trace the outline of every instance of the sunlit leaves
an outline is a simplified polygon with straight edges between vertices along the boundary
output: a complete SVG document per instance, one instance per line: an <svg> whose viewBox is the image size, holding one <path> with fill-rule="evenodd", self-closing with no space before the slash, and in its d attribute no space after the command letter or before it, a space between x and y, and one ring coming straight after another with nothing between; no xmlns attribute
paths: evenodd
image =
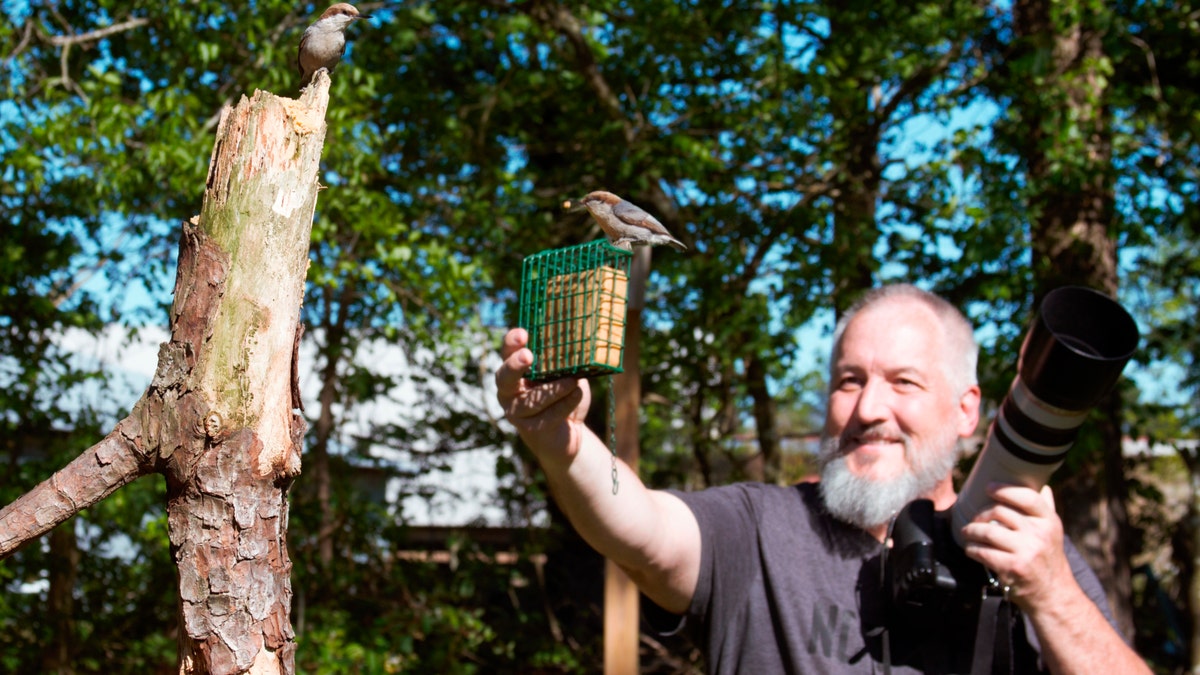
<svg viewBox="0 0 1200 675"><path fill-rule="evenodd" d="M1071 113L1073 100L1046 89L1052 53L1041 44L1012 52L1005 11L977 3L682 2L490 3L441 0L382 5L349 30L350 48L334 74L305 308L308 338L337 364L336 411L392 397L400 379L375 360L351 365L352 356L384 342L421 365L413 381L430 399L480 378L478 361L509 321L523 256L598 236L588 217L564 213L560 205L593 189L610 189L650 210L690 245L690 252L655 251L643 342L644 466L657 485L693 484L696 464L753 439L747 363L762 362L786 431L810 431L821 411L805 393L820 389L820 328L831 316L836 284L866 269L855 283L908 278L942 291L986 327L984 385L992 398L1003 394L1035 284L1031 267L1033 185L1017 147L1034 136L1050 170L1070 176L1049 188L1067 190L1093 160L1083 152L1097 119ZM72 420L66 410L29 408L88 375L64 368L46 337L67 325L97 328L106 320L163 321L157 305L137 316L119 315L103 295L146 286L154 304L167 298L178 222L198 212L220 108L257 88L296 95L295 51L301 31L321 6L276 2L89 2L5 4L11 20L0 22L0 217L0 335L13 385L3 395L8 418L41 426ZM1055 4L1055 22L1105 15L1105 57L1089 62L1098 89L1078 88L1083 104L1100 88L1107 92L1113 128L1114 232L1124 245L1148 247L1127 273L1150 325L1150 354L1195 370L1196 357L1197 115L1193 16L1169 3L1125 3L1109 8L1091 2ZM430 665L433 638L386 641L387 623L448 634L436 648L473 650L495 634L501 655L512 647L493 618L466 606L457 578L412 601L426 616L404 611L404 592L443 583L432 574L384 584L382 557L338 588L374 603L371 623L327 604L315 610L305 646L320 655L358 654L397 666ZM494 421L463 409L378 421L368 437L345 440L356 452L374 443L402 449L436 435L442 452L499 441ZM370 513L342 483L334 500L346 520L339 551L348 558L367 555L388 517ZM119 498L104 515L149 538L162 536L152 491ZM546 499L515 455L503 461L527 505ZM49 43L131 20L145 21L112 36L63 47ZM298 492L297 542L308 547L316 520ZM1019 94L1049 113L1035 125L1009 103ZM559 645L529 656L532 662L570 662ZM94 283L55 301L94 270ZM96 640L107 628L96 620L86 628ZM114 570L104 583L133 583Z"/></svg>

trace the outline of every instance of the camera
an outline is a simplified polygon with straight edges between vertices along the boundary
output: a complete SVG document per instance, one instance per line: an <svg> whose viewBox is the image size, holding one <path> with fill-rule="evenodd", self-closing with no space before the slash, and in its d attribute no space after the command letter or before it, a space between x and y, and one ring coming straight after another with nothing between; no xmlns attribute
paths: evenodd
<svg viewBox="0 0 1200 675"><path fill-rule="evenodd" d="M1022 346L1016 376L990 428L987 440L955 503L948 512L936 512L928 499L911 502L894 519L890 533L893 545L885 571L893 607L955 613L975 611L989 577L984 567L966 557L961 547L960 529L991 503L985 489L990 482L1024 485L1038 491L1064 460L1090 410L1111 390L1140 340L1134 320L1117 302L1096 290L1073 286L1056 289L1045 296L1039 313Z"/></svg>
<svg viewBox="0 0 1200 675"><path fill-rule="evenodd" d="M935 511L931 500L919 499L908 504L892 522L889 533L893 545L887 556L885 587L890 589L889 601L894 609L920 609L941 615L955 615L975 609L981 594L980 590L988 584L987 572L980 564L968 558L952 537L949 513Z"/></svg>
<svg viewBox="0 0 1200 675"><path fill-rule="evenodd" d="M1017 374L990 428L987 440L951 511L954 536L958 542L960 529L991 503L985 492L989 483L1020 484L1039 491L1064 460L1090 410L1109 393L1138 345L1139 336L1135 321L1121 305L1101 292L1085 287L1070 286L1055 289L1045 296L1039 313L1021 348Z"/></svg>

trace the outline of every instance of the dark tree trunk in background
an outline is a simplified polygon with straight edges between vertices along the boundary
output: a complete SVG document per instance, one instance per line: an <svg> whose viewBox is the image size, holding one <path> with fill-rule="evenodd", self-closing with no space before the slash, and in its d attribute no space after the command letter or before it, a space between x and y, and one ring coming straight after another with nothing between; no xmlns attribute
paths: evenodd
<svg viewBox="0 0 1200 675"><path fill-rule="evenodd" d="M55 675L71 675L75 673L72 643L76 640L74 592L80 560L80 553L75 531L76 520L72 518L49 532L49 587L47 593L47 612L49 616L49 625L53 635L42 656L42 668L44 673Z"/></svg>
<svg viewBox="0 0 1200 675"><path fill-rule="evenodd" d="M833 179L833 238L827 254L832 277L833 304L838 316L853 303L861 293L874 286L873 274L878 265L874 253L874 246L879 236L877 213L881 175L878 153L878 127L870 123L862 123L846 130L848 154L845 162ZM861 120L866 111L847 111L847 118ZM862 100L865 106L865 94Z"/></svg>
<svg viewBox="0 0 1200 675"><path fill-rule="evenodd" d="M334 553L334 535L338 524L332 501L332 480L329 453L329 443L335 431L334 409L341 401L338 388L342 375L339 370L347 357L347 313L356 292L353 282L346 282L337 297L325 298L321 327L324 344L322 351L324 363L321 373L322 385L318 398L319 410L314 430L312 446L309 450L311 475L315 489L319 517L317 535L317 559L320 566L320 579L327 579L332 572ZM333 289L327 291L332 296Z"/></svg>
<svg viewBox="0 0 1200 675"><path fill-rule="evenodd" d="M746 368L747 387L753 402L753 409L763 469L763 481L770 483L778 483L781 475L781 453L777 426L776 405L768 389L765 365L762 359L754 355L748 361Z"/></svg>
<svg viewBox="0 0 1200 675"><path fill-rule="evenodd" d="M1033 270L1037 305L1048 291L1064 285L1085 285L1115 296L1117 289L1117 256L1115 236L1111 230L1114 201L1110 117L1104 105L1106 78L1103 72L1102 25L1086 3L1055 3L1048 0L1018 0L1013 6L1016 45L1013 55L1021 77L1009 84L1015 93L1012 108L1021 115L1023 139L1020 150L1027 167ZM1121 453L1121 404L1116 391L1098 406L1100 421L1095 428L1100 439L1094 455L1057 475L1058 505L1066 529L1102 581L1123 636L1133 638L1129 549L1130 531L1126 504L1128 492Z"/></svg>

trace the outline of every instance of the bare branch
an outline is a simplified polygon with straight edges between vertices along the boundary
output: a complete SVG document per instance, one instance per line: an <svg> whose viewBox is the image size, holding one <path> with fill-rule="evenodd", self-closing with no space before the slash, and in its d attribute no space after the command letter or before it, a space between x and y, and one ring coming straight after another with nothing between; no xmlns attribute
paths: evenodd
<svg viewBox="0 0 1200 675"><path fill-rule="evenodd" d="M27 47L30 42L34 32L34 25L32 20L27 20L23 27L23 32L21 40L13 50L5 59L10 61L14 59Z"/></svg>
<svg viewBox="0 0 1200 675"><path fill-rule="evenodd" d="M581 22L565 7L556 4L553 8L538 4L533 7L531 12L535 19L549 26L564 36L571 45L578 70L595 94L599 103L607 112L610 119L621 123L626 142L631 144L638 131L626 115L617 96L600 70L591 47L584 34Z"/></svg>
<svg viewBox="0 0 1200 675"><path fill-rule="evenodd" d="M778 219L764 237L759 240L758 245L754 253L745 265L742 278L746 284L758 275L759 268L765 259L767 253L787 229L788 225L785 219ZM806 207L817 198L828 193L835 171L831 169L811 186L802 190L802 195L799 201L788 209L789 213Z"/></svg>
<svg viewBox="0 0 1200 675"><path fill-rule="evenodd" d="M83 286L106 266L113 259L113 255L101 254L95 262L75 274L67 287L61 290L55 289L50 293L51 301L56 308L60 307L74 296ZM127 226L121 233L111 248L114 252L120 249L130 237L130 230Z"/></svg>
<svg viewBox="0 0 1200 675"><path fill-rule="evenodd" d="M150 19L139 17L84 33L61 36L49 36L46 41L53 46L67 46L89 42L97 41L114 34L135 29L148 24Z"/></svg>
<svg viewBox="0 0 1200 675"><path fill-rule="evenodd" d="M1153 94L1153 99L1157 102L1161 103L1163 98L1154 51L1150 45L1136 35L1132 35L1127 38L1145 54L1147 65L1151 78L1151 83Z"/></svg>
<svg viewBox="0 0 1200 675"><path fill-rule="evenodd" d="M884 125L895 113L899 106L908 101L913 100L922 92L926 90L934 80L945 72L961 53L962 49L962 44L956 44L933 63L917 71L913 76L902 81L899 87L886 101L882 101L877 110L876 126Z"/></svg>
<svg viewBox="0 0 1200 675"><path fill-rule="evenodd" d="M138 452L137 443L139 425L132 416L122 421L107 437L81 454L73 461L24 495L0 510L0 560L6 558L26 543L44 534L82 510L104 499L121 487L153 469Z"/></svg>

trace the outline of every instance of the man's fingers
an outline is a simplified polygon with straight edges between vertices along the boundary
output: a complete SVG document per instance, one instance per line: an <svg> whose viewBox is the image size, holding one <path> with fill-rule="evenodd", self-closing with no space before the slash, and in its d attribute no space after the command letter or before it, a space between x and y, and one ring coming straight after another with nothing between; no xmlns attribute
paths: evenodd
<svg viewBox="0 0 1200 675"><path fill-rule="evenodd" d="M578 381L571 379L560 379L529 388L513 400L505 414L512 419L530 418L545 414L547 418L566 417L579 403L582 396L582 390L578 385ZM571 406L564 412L560 411L560 407L567 404Z"/></svg>
<svg viewBox="0 0 1200 675"><path fill-rule="evenodd" d="M1048 506L1051 512L1056 512L1056 506L1053 492L1049 486L1050 485L1043 485L1040 495Z"/></svg>
<svg viewBox="0 0 1200 675"><path fill-rule="evenodd" d="M1010 529L1017 529L1020 519L1024 515L1009 507L997 504L981 512L977 515L976 521L991 524L998 524Z"/></svg>
<svg viewBox="0 0 1200 675"><path fill-rule="evenodd" d="M528 342L528 335L524 328L513 328L506 333L503 340L501 352L501 357L506 360L518 350L527 346Z"/></svg>
<svg viewBox="0 0 1200 675"><path fill-rule="evenodd" d="M527 337L523 329L514 329L505 336L501 357L505 360L496 372L495 378L499 397L508 397L515 396L519 390L521 381L531 365L533 360L532 352L525 347Z"/></svg>
<svg viewBox="0 0 1200 675"><path fill-rule="evenodd" d="M1020 513L1027 515L1045 515L1049 512L1053 512L1053 501L1047 502L1044 494L1019 485L992 484L988 486L989 494L996 503L1005 505Z"/></svg>
<svg viewBox="0 0 1200 675"><path fill-rule="evenodd" d="M512 421L527 420L540 417L547 421L566 418L580 405L587 393L586 387L579 380L568 378L536 384L523 384L523 380L533 362L533 354L528 348L528 332L521 328L513 328L504 335L501 351L503 361L495 375L498 397L507 417Z"/></svg>
<svg viewBox="0 0 1200 675"><path fill-rule="evenodd" d="M1008 525L998 520L985 523L972 523L963 529L964 538L979 544L983 544L996 549L1007 551L1013 550L1014 542L1019 539L1019 535Z"/></svg>
<svg viewBox="0 0 1200 675"><path fill-rule="evenodd" d="M522 350L514 354L504 361L500 368L496 372L495 379L497 386L497 393L501 396L514 396L519 390L521 381L532 362L532 354L527 350Z"/></svg>

